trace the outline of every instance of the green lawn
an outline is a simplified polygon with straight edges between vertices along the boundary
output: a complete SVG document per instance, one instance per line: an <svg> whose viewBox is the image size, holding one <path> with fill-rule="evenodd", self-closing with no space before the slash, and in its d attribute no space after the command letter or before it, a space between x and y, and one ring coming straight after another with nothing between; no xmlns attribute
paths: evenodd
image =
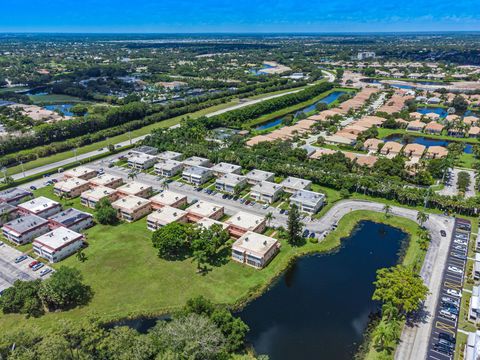
<svg viewBox="0 0 480 360"><path fill-rule="evenodd" d="M35 104L39 105L64 103L74 103L83 102L80 98L67 95L57 94L48 94L46 95L29 95L30 100Z"/></svg>

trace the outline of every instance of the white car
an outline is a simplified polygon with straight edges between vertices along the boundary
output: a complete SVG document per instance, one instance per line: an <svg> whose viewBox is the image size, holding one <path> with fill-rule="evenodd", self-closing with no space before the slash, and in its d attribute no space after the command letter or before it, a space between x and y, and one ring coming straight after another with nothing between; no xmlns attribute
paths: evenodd
<svg viewBox="0 0 480 360"><path fill-rule="evenodd" d="M439 311L440 316L441 316L448 319L455 321L457 318L457 316L443 309Z"/></svg>
<svg viewBox="0 0 480 360"><path fill-rule="evenodd" d="M463 271L457 267L453 266L449 266L448 269L448 271L460 274L463 274Z"/></svg>
<svg viewBox="0 0 480 360"><path fill-rule="evenodd" d="M453 289L447 289L446 293L452 296L461 297L462 297L462 295L460 291Z"/></svg>
<svg viewBox="0 0 480 360"><path fill-rule="evenodd" d="M458 240L454 240L454 243L466 246L468 244L464 241Z"/></svg>

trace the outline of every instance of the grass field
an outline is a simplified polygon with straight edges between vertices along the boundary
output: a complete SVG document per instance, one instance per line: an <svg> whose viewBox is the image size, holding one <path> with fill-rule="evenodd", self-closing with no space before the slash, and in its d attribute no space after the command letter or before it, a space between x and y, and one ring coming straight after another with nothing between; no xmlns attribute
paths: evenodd
<svg viewBox="0 0 480 360"><path fill-rule="evenodd" d="M350 214L341 221L339 227L319 244L307 243L300 247L293 247L283 241L281 251L266 269L260 271L229 261L225 264L211 269L206 275L196 274L196 264L190 259L178 261L166 261L158 258L150 240L152 234L146 228L145 218L132 224L124 223L114 226L97 225L85 232L88 244L84 252L88 259L83 263L73 256L53 266L66 265L80 269L87 284L91 285L95 293L92 302L84 307L61 313L52 313L36 319L30 319L17 315L0 315L0 329L7 329L34 325L44 329L57 326L59 320L64 319L78 320L94 316L105 322L123 318L161 314L183 306L186 300L193 296L204 295L217 303L238 304L253 296L258 295L285 269L295 257L308 253L322 251L329 251L340 244L340 238L347 236L359 220L366 219L383 222L409 230L415 226L407 220L394 218L386 219L383 214L361 211ZM36 195L44 195L58 200L50 187L37 191ZM66 205L85 210L76 199L61 201ZM414 250L411 250L407 258L414 258Z"/></svg>
<svg viewBox="0 0 480 360"><path fill-rule="evenodd" d="M57 94L48 94L46 95L29 95L30 101L31 99L33 103L37 105L55 104L64 103L76 103L83 102L80 98L67 95Z"/></svg>

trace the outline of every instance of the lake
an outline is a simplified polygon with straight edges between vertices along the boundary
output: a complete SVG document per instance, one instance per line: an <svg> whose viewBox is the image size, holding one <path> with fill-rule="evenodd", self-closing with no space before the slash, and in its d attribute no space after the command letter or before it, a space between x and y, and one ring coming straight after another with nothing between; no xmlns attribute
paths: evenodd
<svg viewBox="0 0 480 360"><path fill-rule="evenodd" d="M369 314L380 310L380 304L370 299L374 290L374 283L377 269L394 266L398 261L400 251L408 235L399 229L368 221L361 221L350 236L343 240L341 248L330 254L309 256L300 259L262 296L251 303L238 314L251 328L247 339L254 347L258 354L267 354L271 360L310 359L343 360L352 359L363 339L363 335L369 320Z"/></svg>
<svg viewBox="0 0 480 360"><path fill-rule="evenodd" d="M55 111L57 110L62 112L65 116L74 116L74 115L70 110L73 106L73 104L57 104L53 105L47 105L43 107L48 110Z"/></svg>
<svg viewBox="0 0 480 360"><path fill-rule="evenodd" d="M302 112L307 114L315 110L318 103L323 103L328 105L332 103L338 99L342 95L347 93L343 91L334 91L317 102L309 106L298 111L297 113ZM285 117L281 117L271 121L269 121L256 127L255 130L266 130L281 124L284 118Z"/></svg>
<svg viewBox="0 0 480 360"><path fill-rule="evenodd" d="M434 146L440 146L447 147L452 141L447 140L435 139L430 138L422 136L417 136L408 134L410 138L412 143L415 143L423 145L427 147ZM394 134L388 136L383 139L385 141L395 141L404 144L406 143L403 140L403 135L398 135ZM469 154L473 154L473 145L468 143L464 143L464 153Z"/></svg>

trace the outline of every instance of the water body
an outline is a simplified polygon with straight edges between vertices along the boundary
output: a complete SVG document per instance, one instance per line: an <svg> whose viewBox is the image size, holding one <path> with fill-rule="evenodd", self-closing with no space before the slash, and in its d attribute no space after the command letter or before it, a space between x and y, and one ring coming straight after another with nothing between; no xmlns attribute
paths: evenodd
<svg viewBox="0 0 480 360"><path fill-rule="evenodd" d="M263 64L261 69L258 70L254 69L250 69L250 72L255 75L260 76L258 75L262 75L269 74L263 71L267 69L275 68L276 67L268 64Z"/></svg>
<svg viewBox="0 0 480 360"><path fill-rule="evenodd" d="M446 83L435 81L412 81L412 85L406 84L394 84L388 83L390 86L396 88L409 90L414 89L418 87L418 85L430 85L434 86L436 85L443 86L450 85L450 83ZM382 84L382 85L386 84L384 81L370 78L364 78L366 79L361 79L361 81L366 83L373 84Z"/></svg>
<svg viewBox="0 0 480 360"><path fill-rule="evenodd" d="M417 108L417 112L421 113L422 114L435 113L441 116L440 117L440 118L444 118L449 115L448 114L447 109L446 109L439 107L433 107L429 108L426 107L422 108Z"/></svg>
<svg viewBox="0 0 480 360"><path fill-rule="evenodd" d="M342 95L347 93L343 91L335 91L326 96L317 102L309 106L298 111L297 113L302 112L307 114L315 110L318 103L323 103L328 105L332 103L338 99ZM265 123L260 125L255 128L255 130L264 130L269 129L278 125L280 125L285 117L281 117Z"/></svg>
<svg viewBox="0 0 480 360"><path fill-rule="evenodd" d="M48 105L44 106L45 109L53 111L58 111L62 112L65 116L74 116L74 115L70 110L73 106L73 104L56 104L54 105Z"/></svg>
<svg viewBox="0 0 480 360"><path fill-rule="evenodd" d="M333 253L305 257L297 261L273 286L268 292L254 301L238 314L250 327L248 340L259 354L267 354L271 360L283 360L300 359L351 360L361 344L370 314L379 310L380 304L371 300L374 289L373 283L378 269L393 266L397 263L400 251L408 235L399 229L368 221L361 221L349 238L344 239L341 248Z"/></svg>
<svg viewBox="0 0 480 360"><path fill-rule="evenodd" d="M409 134L412 143L420 144L426 146L427 148L431 146L441 146L446 147L453 142L448 140L434 139L422 136L413 136ZM393 135L389 135L382 140L389 141L395 141L404 144L403 137L402 135ZM464 153L469 154L473 154L473 144L464 143Z"/></svg>

